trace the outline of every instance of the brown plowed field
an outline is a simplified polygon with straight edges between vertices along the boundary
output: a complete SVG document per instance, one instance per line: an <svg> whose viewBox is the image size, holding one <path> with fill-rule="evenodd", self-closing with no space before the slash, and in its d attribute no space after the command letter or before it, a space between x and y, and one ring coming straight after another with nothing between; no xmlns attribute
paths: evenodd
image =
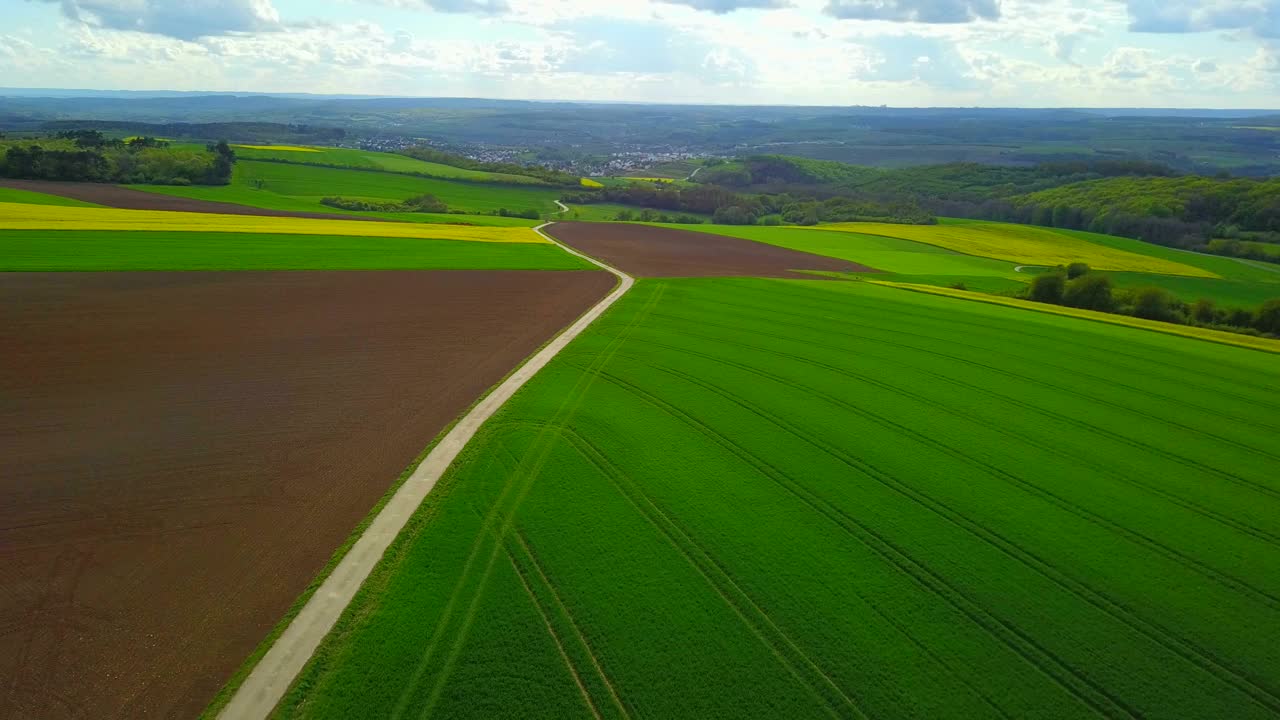
<svg viewBox="0 0 1280 720"><path fill-rule="evenodd" d="M182 718L196 716L397 477L439 431L521 360L608 292L616 280L604 272L378 272L0 273L0 544L0 718Z"/></svg>
<svg viewBox="0 0 1280 720"><path fill-rule="evenodd" d="M375 221L393 221L380 218L365 217L313 212L301 212L274 210L221 202L185 198L137 190L117 185L95 183L0 179L0 186L64 197L114 208L278 217L291 217L325 219L345 219Z"/></svg>
<svg viewBox="0 0 1280 720"><path fill-rule="evenodd" d="M702 277L743 276L792 278L801 277L813 279L814 275L792 272L799 270L854 272L875 272L871 268L846 261L741 239L700 232L642 225L569 222L557 222L544 230L565 244L633 275L652 277Z"/></svg>

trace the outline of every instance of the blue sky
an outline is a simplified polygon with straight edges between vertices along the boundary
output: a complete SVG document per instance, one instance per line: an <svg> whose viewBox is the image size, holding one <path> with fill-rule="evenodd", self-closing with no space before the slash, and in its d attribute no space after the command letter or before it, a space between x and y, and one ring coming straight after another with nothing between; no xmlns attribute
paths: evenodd
<svg viewBox="0 0 1280 720"><path fill-rule="evenodd" d="M1280 0L0 0L0 86L152 90L208 90L704 103L929 106L1280 107Z"/></svg>

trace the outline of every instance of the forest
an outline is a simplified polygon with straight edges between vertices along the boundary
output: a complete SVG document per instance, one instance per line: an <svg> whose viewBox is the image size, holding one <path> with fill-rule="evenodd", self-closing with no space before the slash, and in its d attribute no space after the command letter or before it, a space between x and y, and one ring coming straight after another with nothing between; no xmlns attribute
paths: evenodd
<svg viewBox="0 0 1280 720"><path fill-rule="evenodd" d="M812 197L840 197L853 204L876 204L918 208L924 214L1022 223L1106 233L1184 249L1272 261L1280 256L1280 180L1218 176L1179 175L1174 169L1155 163L1134 160L1068 161L1018 167L967 163L915 167L890 170L776 155L760 155L711 166L696 178L699 183L724 185L743 192L801 194Z"/></svg>

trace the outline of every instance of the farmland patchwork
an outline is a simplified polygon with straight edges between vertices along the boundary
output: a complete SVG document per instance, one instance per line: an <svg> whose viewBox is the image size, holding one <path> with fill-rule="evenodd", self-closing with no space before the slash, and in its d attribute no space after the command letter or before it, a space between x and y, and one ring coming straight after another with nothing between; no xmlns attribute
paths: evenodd
<svg viewBox="0 0 1280 720"><path fill-rule="evenodd" d="M1271 718L1280 712L1280 573L1280 492L1274 436L1280 429L1280 368L1271 354L1104 324L860 283L743 279L646 280L518 394L476 437L388 554L278 712L279 717L507 717L533 711L547 717Z"/></svg>

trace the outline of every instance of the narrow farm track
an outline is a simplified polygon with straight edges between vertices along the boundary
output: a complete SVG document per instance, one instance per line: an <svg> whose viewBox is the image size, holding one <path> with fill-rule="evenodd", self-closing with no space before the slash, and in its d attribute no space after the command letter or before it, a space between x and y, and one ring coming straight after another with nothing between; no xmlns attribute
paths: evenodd
<svg viewBox="0 0 1280 720"><path fill-rule="evenodd" d="M1265 352L857 283L746 279L646 279L487 424L445 482L448 491L342 636L331 639L281 709L281 717L498 717L536 705L556 717L613 717L1082 718L1280 718L1280 659L1271 642L1280 625L1280 499L1272 434L1280 413L1268 390L1280 386L1280 372Z"/></svg>
<svg viewBox="0 0 1280 720"><path fill-rule="evenodd" d="M387 550L426 497L483 424L550 361L624 295L635 284L632 276L565 246L543 232L544 224L534 230L567 251L596 265L619 278L616 288L513 372L466 413L439 442L391 498L286 629L254 667L219 716L234 720L267 718ZM404 706L399 704L392 717L402 716ZM487 566L492 567L497 555L496 549ZM423 668L432 653L423 655ZM500 535L505 536L510 520Z"/></svg>

